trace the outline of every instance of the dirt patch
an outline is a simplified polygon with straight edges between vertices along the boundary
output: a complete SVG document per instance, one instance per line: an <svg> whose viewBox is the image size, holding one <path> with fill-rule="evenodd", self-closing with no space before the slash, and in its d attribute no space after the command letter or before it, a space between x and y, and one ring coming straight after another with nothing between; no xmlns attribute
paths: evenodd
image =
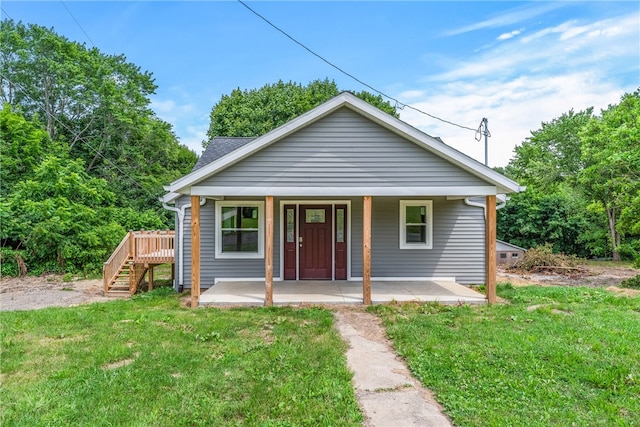
<svg viewBox="0 0 640 427"><path fill-rule="evenodd" d="M134 354L134 358L128 358L104 365L101 368L104 370L111 370L126 366L132 363L140 356L140 355L139 351Z"/></svg>
<svg viewBox="0 0 640 427"><path fill-rule="evenodd" d="M7 278L0 279L0 310L5 311L38 309L49 307L66 307L89 303L111 301L116 297L107 297L103 296L102 280L98 279L82 280L67 282L62 282L62 276L56 275L49 275L39 277Z"/></svg>
<svg viewBox="0 0 640 427"><path fill-rule="evenodd" d="M345 306L337 306L333 309L340 313L349 324L350 324L366 339L390 345L390 341L387 337L386 332L379 318L366 312L364 306L357 306L347 305Z"/></svg>
<svg viewBox="0 0 640 427"><path fill-rule="evenodd" d="M47 275L38 277L11 278L7 277L0 279L0 311L37 309L49 307L66 307L95 302L104 302L126 297L107 297L103 295L101 279L81 280L62 282L62 275ZM497 282L508 282L515 286L539 285L544 286L587 286L617 289L622 281L640 274L640 270L624 267L600 265L583 265L585 273L579 274L569 274L563 275L547 273L527 273L510 271L501 266L498 267ZM190 306L190 295L181 298L181 306ZM636 295L633 290L614 291L621 295ZM367 331L361 331L372 338L377 328L371 328ZM369 328L367 323L358 326L362 328Z"/></svg>
<svg viewBox="0 0 640 427"><path fill-rule="evenodd" d="M532 273L509 270L501 266L498 267L497 282L508 282L515 286L541 285L542 286L577 286L606 287L619 286L622 281L640 274L639 270L625 267L580 265L580 273L559 274L551 272L544 272Z"/></svg>

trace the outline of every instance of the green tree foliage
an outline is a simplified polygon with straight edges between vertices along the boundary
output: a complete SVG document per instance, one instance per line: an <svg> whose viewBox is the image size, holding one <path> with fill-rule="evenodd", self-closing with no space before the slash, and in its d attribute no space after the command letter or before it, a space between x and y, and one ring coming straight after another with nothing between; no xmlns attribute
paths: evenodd
<svg viewBox="0 0 640 427"><path fill-rule="evenodd" d="M612 246L614 260L620 259L618 249L625 234L633 234L640 235L640 165L640 90L633 93L623 95L620 103L602 111L601 117L591 119L580 134L583 143L582 158L586 167L580 172L579 181L584 187L587 197L604 208L607 216L610 241Z"/></svg>
<svg viewBox="0 0 640 427"><path fill-rule="evenodd" d="M515 155L507 168L507 173L515 177L522 183L526 185L532 185L541 191L553 192L560 186L564 184L574 186L577 174L583 167L583 161L581 157L581 142L578 133L589 121L592 117L592 107L588 109L577 113L572 110L547 123L543 122L540 129L531 132L531 136L520 145L515 148Z"/></svg>
<svg viewBox="0 0 640 427"><path fill-rule="evenodd" d="M121 239L125 231L121 226L108 218L105 209L113 202L114 194L107 189L106 180L91 177L85 172L82 160L61 159L53 156L47 156L35 169L31 178L19 182L2 207L4 211L2 233L3 240L13 240L17 247L26 251L29 262L49 270L84 271L99 270L99 266Z"/></svg>
<svg viewBox="0 0 640 427"><path fill-rule="evenodd" d="M597 250L606 242L606 236L601 233L592 233L592 223L594 219L586 210L586 204L578 195L566 192L547 193L536 191L530 188L526 192L514 195L504 208L499 210L498 221L498 237L522 247L529 248L542 246L548 243L552 245L554 252L561 252L585 257L593 255L606 255Z"/></svg>
<svg viewBox="0 0 640 427"><path fill-rule="evenodd" d="M506 173L528 187L526 193L516 195L506 207L499 211L498 236L525 247L538 246L548 242L553 244L555 251L584 256L611 256L619 260L621 251L628 257L640 257L640 241L640 130L640 105L638 92L622 96L620 104L611 106L595 117L590 109L577 113L571 111L548 123L542 123L541 129L532 132L532 136L515 149L515 156L506 169Z"/></svg>
<svg viewBox="0 0 640 427"><path fill-rule="evenodd" d="M121 55L105 55L96 48L89 48L60 36L51 29L4 20L0 25L0 100L5 105L0 113L0 193L0 210L3 268L18 271L10 265L16 253L21 253L31 273L50 270L83 271L99 271L103 262L129 229L163 229L174 225L170 213L162 208L159 198L164 192L163 186L190 171L196 160L195 153L180 145L169 124L159 119L149 108L149 97L157 89L151 74L130 63Z"/></svg>
<svg viewBox="0 0 640 427"><path fill-rule="evenodd" d="M229 95L224 95L221 99L212 109L210 116L210 125L207 132L208 140L202 142L205 149L211 139L217 136L238 137L255 137L260 136L305 113L340 93L335 82L327 79L311 81L307 86L291 82L285 83L281 81L274 84L268 84L259 89L246 90L236 89ZM396 109L380 97L362 90L355 95L388 113L397 117Z"/></svg>
<svg viewBox="0 0 640 427"><path fill-rule="evenodd" d="M40 163L47 148L51 143L48 134L42 127L40 123L28 121L20 114L13 112L10 104L5 104L0 113L0 196L5 198L19 180L33 173L36 166Z"/></svg>
<svg viewBox="0 0 640 427"><path fill-rule="evenodd" d="M195 163L196 155L178 142L169 125L156 117L149 107L149 97L156 89L151 73L141 71L140 67L128 62L123 55L105 55L96 48L90 48L57 35L52 29L5 20L0 23L0 42L3 48L0 57L0 100L18 108L28 120L37 117L41 118L52 143L63 142L67 144L71 157L83 159L86 169L93 176L106 178L116 197L115 204L137 208L153 207L162 212L157 199L162 193L162 186L176 178L189 172Z"/></svg>

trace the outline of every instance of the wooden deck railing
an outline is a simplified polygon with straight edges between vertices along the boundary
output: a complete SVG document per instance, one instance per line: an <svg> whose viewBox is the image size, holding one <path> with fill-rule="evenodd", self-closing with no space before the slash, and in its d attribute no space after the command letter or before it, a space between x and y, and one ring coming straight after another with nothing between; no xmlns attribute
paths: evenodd
<svg viewBox="0 0 640 427"><path fill-rule="evenodd" d="M131 255L135 263L154 264L160 264L172 262L174 261L175 232L172 230L164 231L143 231L133 232L133 238L130 242L131 248Z"/></svg>
<svg viewBox="0 0 640 427"><path fill-rule="evenodd" d="M109 258L103 265L103 288L106 293L108 290L109 283L113 281L120 272L121 267L128 259L130 255L130 242L133 232L129 232L124 238Z"/></svg>
<svg viewBox="0 0 640 427"><path fill-rule="evenodd" d="M125 264L129 263L133 264L133 270L130 276L132 286L135 287L148 267L154 265L174 262L175 232L172 230L165 230L161 231L129 231L107 261L103 266L103 281L104 291L108 292L110 286L125 267ZM139 272L137 266L141 266L142 270Z"/></svg>

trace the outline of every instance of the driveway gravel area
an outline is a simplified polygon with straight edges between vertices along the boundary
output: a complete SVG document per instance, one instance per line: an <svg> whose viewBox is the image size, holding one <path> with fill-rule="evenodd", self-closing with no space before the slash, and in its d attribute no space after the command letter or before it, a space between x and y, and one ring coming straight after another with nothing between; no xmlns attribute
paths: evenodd
<svg viewBox="0 0 640 427"><path fill-rule="evenodd" d="M110 301L118 297L104 297L101 279L78 280L67 282L62 281L61 276L55 275L49 275L40 277L4 278L0 281L0 310L5 311L39 309L49 307L66 307L89 303Z"/></svg>

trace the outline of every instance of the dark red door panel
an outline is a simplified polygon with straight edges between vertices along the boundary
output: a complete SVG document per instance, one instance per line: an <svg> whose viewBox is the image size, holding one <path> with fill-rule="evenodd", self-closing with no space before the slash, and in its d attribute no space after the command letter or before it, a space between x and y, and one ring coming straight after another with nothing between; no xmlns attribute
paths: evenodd
<svg viewBox="0 0 640 427"><path fill-rule="evenodd" d="M306 205L300 207L299 218L300 235L299 248L300 264L299 279L332 279L332 207L329 205Z"/></svg>

